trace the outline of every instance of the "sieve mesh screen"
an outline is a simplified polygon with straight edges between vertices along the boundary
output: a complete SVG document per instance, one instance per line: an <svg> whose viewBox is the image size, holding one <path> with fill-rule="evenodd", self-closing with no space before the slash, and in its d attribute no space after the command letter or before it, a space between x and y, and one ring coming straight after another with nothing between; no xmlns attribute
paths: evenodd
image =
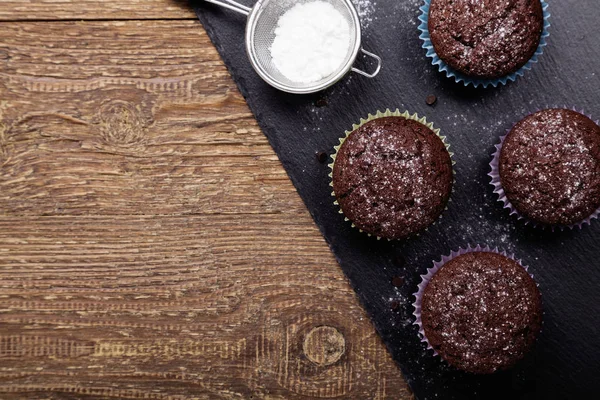
<svg viewBox="0 0 600 400"><path fill-rule="evenodd" d="M350 28L349 47L344 61L340 66L339 70L318 81L309 83L299 83L290 80L280 73L272 61L270 48L275 38L275 31L279 18L295 4L311 2L316 0L259 0L255 14L247 27L248 51L250 59L256 69L260 70L278 85L293 89L304 89L328 84L333 79L343 70L347 70L354 60L358 49L357 42L359 35L358 19L352 5L349 0L320 0L330 3L347 21Z"/></svg>

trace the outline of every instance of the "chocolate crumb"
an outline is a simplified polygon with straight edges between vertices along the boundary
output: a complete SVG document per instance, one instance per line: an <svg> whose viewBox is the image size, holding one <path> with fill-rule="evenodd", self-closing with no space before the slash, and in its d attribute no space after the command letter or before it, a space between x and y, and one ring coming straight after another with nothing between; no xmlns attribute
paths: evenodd
<svg viewBox="0 0 600 400"><path fill-rule="evenodd" d="M326 162L328 158L328 154L327 153L323 151L320 151L316 153L316 157L319 163L325 163Z"/></svg>
<svg viewBox="0 0 600 400"><path fill-rule="evenodd" d="M400 287L403 286L404 282L404 278L399 276L397 276L392 278L392 285L396 287Z"/></svg>
<svg viewBox="0 0 600 400"><path fill-rule="evenodd" d="M437 97L435 95L431 94L426 97L426 104L431 106L435 104L437 101Z"/></svg>
<svg viewBox="0 0 600 400"><path fill-rule="evenodd" d="M400 307L400 302L398 300L394 300L390 303L390 307L392 311L398 311Z"/></svg>
<svg viewBox="0 0 600 400"><path fill-rule="evenodd" d="M315 102L315 106L320 108L324 107L328 105L326 98L320 98Z"/></svg>

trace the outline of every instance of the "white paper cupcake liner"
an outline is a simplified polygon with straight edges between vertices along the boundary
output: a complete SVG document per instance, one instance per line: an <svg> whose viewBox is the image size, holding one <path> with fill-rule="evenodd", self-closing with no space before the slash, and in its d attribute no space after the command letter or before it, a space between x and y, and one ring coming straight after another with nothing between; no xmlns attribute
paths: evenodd
<svg viewBox="0 0 600 400"><path fill-rule="evenodd" d="M427 121L425 117L420 117L417 113L411 114L407 111L402 112L398 109L392 111L387 108L384 112L378 111L374 114L368 114L367 118L361 118L358 124L353 124L351 130L345 131L345 135L339 139L339 144L334 147L335 153L331 156L332 162L327 166L331 169L329 175L330 181L329 185L332 189L331 195L335 198L336 196L333 187L333 170L338 151L350 134L365 124L373 120L385 117L395 116L416 121L430 129L440 138L448 151L453 167L456 163L453 159L454 154L449 150L451 145L447 143L446 136L441 136L439 128L434 128L433 123ZM369 237L373 236L372 234L365 232L361 229L356 227L357 226L344 215L344 220L351 223L352 228L356 228L361 232L366 233ZM340 214L344 214L337 199L332 203L337 207ZM448 203L452 201L452 197L455 185L453 183L450 197ZM383 238L376 236L377 240L381 240ZM456 174L455 169L452 170L454 176ZM435 225L438 222L436 221L431 225ZM395 239L387 239L389 242ZM445 211L449 208L446 206L444 210ZM442 218L441 214L438 220ZM415 234L417 237L419 234Z"/></svg>
<svg viewBox="0 0 600 400"><path fill-rule="evenodd" d="M518 220L522 220L525 225L529 225L543 229L550 229L554 232L557 228L561 230L578 228L581 229L585 224L589 225L593 219L597 219L600 215L600 208L593 212L591 215L580 222L568 225L549 225L540 223L532 220L521 214L512 204L508 198L504 189L501 183L499 167L501 151L505 139L516 124L511 129L507 130L506 134L500 137L500 143L495 146L496 149L492 156L492 161L489 163L491 170L488 175L491 179L491 184L494 188L494 192L499 196L498 201L503 203L505 209L509 209L510 215L516 216ZM571 108L565 106L563 107L550 107L553 108L559 108L570 109L588 117L593 120L591 116L582 111L577 110L575 107ZM594 122L600 126L598 119ZM538 110L538 112L543 110Z"/></svg>
<svg viewBox="0 0 600 400"><path fill-rule="evenodd" d="M526 71L531 70L533 64L538 62L538 58L543 54L543 49L547 44L546 40L550 34L548 30L550 26L549 18L551 15L548 11L548 4L543 0L541 0L544 20L542 33L540 38L540 42L536 51L529 61L517 71L503 77L495 79L478 79L470 77L454 69L444 62L437 54L431 41L430 34L428 28L428 19L431 0L425 0L425 4L419 8L423 13L418 17L421 23L418 27L421 33L420 38L423 42L422 47L427 50L426 56L432 59L432 64L438 66L440 72L445 73L447 77L452 78L458 83L462 82L465 86L472 85L475 87L483 86L485 89L489 86L497 87L499 85L504 85L510 81L515 81L519 76L523 76Z"/></svg>
<svg viewBox="0 0 600 400"><path fill-rule="evenodd" d="M460 248L456 251L451 251L450 255L446 256L442 256L441 260L433 263L433 267L429 268L426 274L421 275L422 280L418 287L418 291L414 293L415 299L413 304L415 321L413 324L417 326L421 341L426 344L427 348L431 350L436 357L438 354L433 348L427 339L424 330L421 313L422 309L422 301L424 290L438 270L451 260L461 255L474 252L483 252L494 253L502 255L517 262L520 265L529 273L527 266L523 266L521 260L516 259L514 255L508 255L505 251L501 251L497 248L492 249L487 246L483 247L479 245L472 247L468 244L467 248ZM533 275L530 275L533 279Z"/></svg>

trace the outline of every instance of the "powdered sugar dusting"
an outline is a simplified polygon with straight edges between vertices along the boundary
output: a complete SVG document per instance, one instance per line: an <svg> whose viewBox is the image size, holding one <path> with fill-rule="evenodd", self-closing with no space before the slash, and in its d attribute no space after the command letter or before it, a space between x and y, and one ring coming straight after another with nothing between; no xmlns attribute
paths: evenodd
<svg viewBox="0 0 600 400"><path fill-rule="evenodd" d="M352 0L357 11L360 19L362 28L367 28L372 23L375 18L376 20L375 12L377 5L376 1L370 0Z"/></svg>

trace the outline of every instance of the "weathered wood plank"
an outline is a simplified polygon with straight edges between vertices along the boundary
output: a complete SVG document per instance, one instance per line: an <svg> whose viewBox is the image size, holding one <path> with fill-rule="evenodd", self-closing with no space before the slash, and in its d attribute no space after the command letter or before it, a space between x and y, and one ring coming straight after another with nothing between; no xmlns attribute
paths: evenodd
<svg viewBox="0 0 600 400"><path fill-rule="evenodd" d="M0 7L0 21L33 20L94 20L101 19L120 20L143 19L195 19L195 15L190 8L188 0L133 0L121 1L99 0L2 0Z"/></svg>
<svg viewBox="0 0 600 400"><path fill-rule="evenodd" d="M112 23L108 22L44 24L5 24L1 26L0 39L7 47L0 86L11 97L2 107L4 126L0 142L3 166L0 182L0 213L62 214L101 213L121 214L216 213L240 212L243 205L245 213L264 212L299 211L294 188L286 184L273 187L274 192L265 191L265 186L288 179L241 98L229 80L227 72L198 22L187 21ZM172 34L177 34L177 46L170 45ZM46 41L39 43L40 29L44 31Z"/></svg>
<svg viewBox="0 0 600 400"><path fill-rule="evenodd" d="M0 375L0 399L20 398L293 399L327 398L356 399L402 399L411 397L402 379L278 161L199 24L195 21L0 23Z"/></svg>

